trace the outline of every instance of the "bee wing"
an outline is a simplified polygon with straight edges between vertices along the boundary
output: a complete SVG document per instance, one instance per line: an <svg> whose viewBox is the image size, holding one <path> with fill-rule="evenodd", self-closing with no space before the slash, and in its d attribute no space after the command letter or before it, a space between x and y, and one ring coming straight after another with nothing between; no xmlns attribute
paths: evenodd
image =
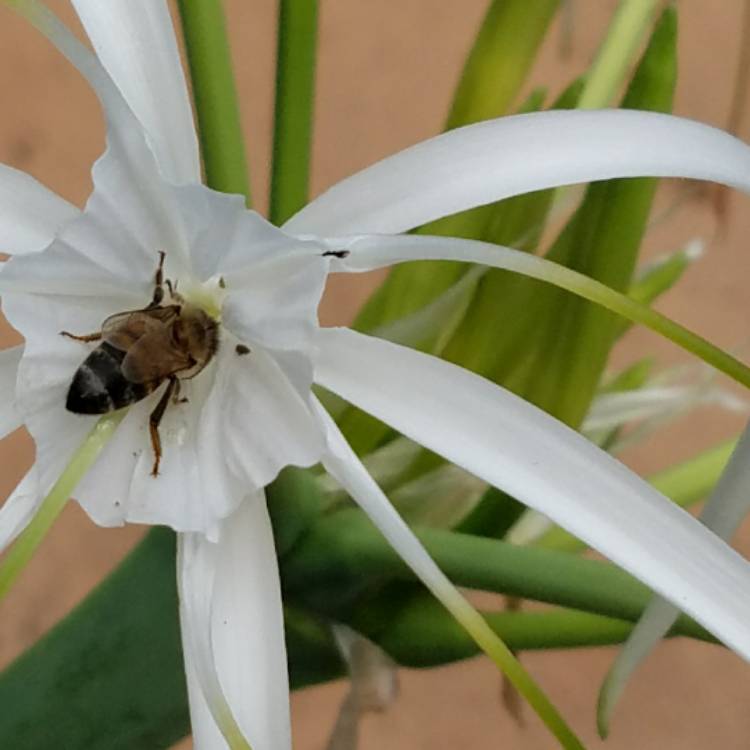
<svg viewBox="0 0 750 750"><path fill-rule="evenodd" d="M190 368L194 363L189 354L176 348L171 336L171 327L161 326L140 337L128 350L122 364L122 372L125 378L134 383L143 383L160 381L179 372Z"/></svg>
<svg viewBox="0 0 750 750"><path fill-rule="evenodd" d="M123 351L129 351L136 342L147 334L169 325L179 314L179 308L173 305L150 309L146 308L141 310L126 311L112 315L106 319L102 325L102 340Z"/></svg>

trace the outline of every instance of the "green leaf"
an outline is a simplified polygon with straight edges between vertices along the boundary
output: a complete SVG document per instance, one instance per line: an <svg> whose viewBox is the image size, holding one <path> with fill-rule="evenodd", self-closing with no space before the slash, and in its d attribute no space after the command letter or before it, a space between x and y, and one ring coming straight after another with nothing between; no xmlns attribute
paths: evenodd
<svg viewBox="0 0 750 750"><path fill-rule="evenodd" d="M219 191L244 195L250 206L250 194L239 109L223 10L221 0L178 0L178 4L195 102L206 181L209 186Z"/></svg>
<svg viewBox="0 0 750 750"><path fill-rule="evenodd" d="M608 312L556 290L537 289L535 293L547 300L547 314L538 329L536 356L527 365L524 382L517 389L529 400L572 426L578 426L587 412L617 333L616 319ZM656 185L653 179L613 180L588 188L584 201L551 249L548 257L618 290L629 288ZM623 107L668 111L671 105L676 76L676 13L670 8L663 13L624 100Z"/></svg>
<svg viewBox="0 0 750 750"><path fill-rule="evenodd" d="M168 747L190 731L178 621L174 563L175 549L174 533L156 528L139 548L71 614L0 675L0 746L36 750L62 746L68 750L127 750Z"/></svg>
<svg viewBox="0 0 750 750"><path fill-rule="evenodd" d="M266 490L269 513L272 523L277 554L281 558L296 544L320 513L323 505L318 483L310 471L288 466Z"/></svg>
<svg viewBox="0 0 750 750"><path fill-rule="evenodd" d="M313 117L318 5L317 0L280 0L279 10L273 152L270 203L270 220L279 226L308 202L310 159Z"/></svg>
<svg viewBox="0 0 750 750"><path fill-rule="evenodd" d="M607 31L607 35L588 73L585 89L579 106L584 109L596 109L609 106L627 70L630 63L649 27L651 20L658 6L658 0L622 0Z"/></svg>
<svg viewBox="0 0 750 750"><path fill-rule="evenodd" d="M446 125L447 130L508 113L532 65L550 22L559 4L559 0L537 0L533 4L522 0L493 0L466 63ZM460 264L423 262L394 268L387 279L362 308L354 326L358 330L368 332L423 307L451 286L466 269ZM440 220L420 229L421 233L479 239L482 233L487 214L486 209L475 209ZM535 93L525 105L533 108Z"/></svg>

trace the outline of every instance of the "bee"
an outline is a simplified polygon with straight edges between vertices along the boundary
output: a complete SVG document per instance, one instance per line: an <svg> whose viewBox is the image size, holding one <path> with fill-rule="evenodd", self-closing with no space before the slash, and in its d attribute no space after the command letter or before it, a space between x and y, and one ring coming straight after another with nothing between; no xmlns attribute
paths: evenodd
<svg viewBox="0 0 750 750"><path fill-rule="evenodd" d="M155 288L150 304L142 309L117 313L105 319L99 332L79 336L63 330L61 335L83 342L102 341L86 358L74 374L66 399L66 409L72 413L90 415L108 413L139 402L167 381L164 392L149 418L149 428L154 460L151 474L157 477L162 453L159 426L170 400L179 403L180 381L194 377L201 372L217 353L219 341L218 323L199 307L187 303L163 276L165 254L161 252L155 279ZM169 303L163 304L165 283L169 291Z"/></svg>

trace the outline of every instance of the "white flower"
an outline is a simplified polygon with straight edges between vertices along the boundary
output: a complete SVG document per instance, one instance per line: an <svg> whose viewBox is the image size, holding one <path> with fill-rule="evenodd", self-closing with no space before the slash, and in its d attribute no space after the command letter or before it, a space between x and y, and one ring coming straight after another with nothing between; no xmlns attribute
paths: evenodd
<svg viewBox="0 0 750 750"><path fill-rule="evenodd" d="M345 329L319 329L316 310L328 271L357 272L418 258L449 259L523 269L526 257L489 244L398 234L435 218L522 192L576 182L637 175L687 176L750 188L750 148L720 131L669 116L625 111L543 113L480 123L419 144L336 185L277 230L236 197L219 194L200 185L199 159L188 98L166 3L155 0L73 0L99 59L90 54L38 4L16 2L88 79L101 100L108 124L108 150L93 168L94 191L82 212L9 166L0 169L0 247L13 255L0 272L3 310L26 344L0 354L0 382L16 399L0 411L2 435L24 423L37 444L36 464L0 512L0 549L23 528L96 420L65 411L66 388L89 349L58 334L61 329L84 334L98 330L107 315L149 303L159 251L166 252L166 274L189 300L216 315L222 328L220 352L202 373L183 385L187 404L170 405L161 426L164 451L160 476L154 479L147 421L159 392L133 406L75 496L96 523L114 526L129 521L168 525L180 532L178 558L182 624L195 744L207 748L242 745L243 734L256 750L290 747L287 684L278 574L262 488L285 466L321 464L355 499L424 582L487 649L492 650L492 634L430 560L310 392L313 381L369 411L407 436L549 516L674 601L745 657L750 657L750 569L743 559L616 461L549 416L486 380L435 358ZM250 347L250 354L238 355L237 343Z"/></svg>

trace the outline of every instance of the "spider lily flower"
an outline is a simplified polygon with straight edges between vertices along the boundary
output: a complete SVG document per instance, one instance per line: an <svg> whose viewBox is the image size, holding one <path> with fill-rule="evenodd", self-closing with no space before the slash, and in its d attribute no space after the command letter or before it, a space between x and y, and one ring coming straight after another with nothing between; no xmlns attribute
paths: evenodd
<svg viewBox="0 0 750 750"><path fill-rule="evenodd" d="M158 392L131 407L97 461L77 487L76 498L95 522L108 527L130 522L168 525L178 532L178 583L190 704L196 748L247 747L284 750L290 746L287 675L276 559L263 490L284 466L321 464L364 510L414 571L489 653L498 647L494 635L431 561L310 391L314 382L370 412L413 440L547 515L685 609L743 657L750 658L750 567L738 554L615 460L543 412L478 376L431 356L342 328L319 328L316 311L328 272L355 273L419 258L458 260L525 271L534 260L497 245L399 234L430 220L511 195L571 183L637 175L699 177L750 190L750 148L721 131L679 118L631 111L557 112L509 117L459 129L407 149L337 184L278 229L244 207L241 197L216 193L202 185L194 126L167 5L157 0L73 0L97 56L90 53L40 3L14 0L11 4L35 23L85 76L100 99L108 127L107 150L93 167L94 190L82 212L25 175L6 166L0 170L0 244L12 256L0 272L3 312L26 341L0 355L0 379L16 397L1 410L3 434L24 423L37 445L35 465L0 511L0 548L10 542L29 520L96 420L65 411L66 390L88 350L84 344L59 336L61 327L79 334L97 330L108 315L149 304L159 252L166 252L165 274L186 298L220 322L219 352L200 375L182 386L188 402L168 407L161 428L164 452L160 476L153 478L148 423Z"/></svg>

